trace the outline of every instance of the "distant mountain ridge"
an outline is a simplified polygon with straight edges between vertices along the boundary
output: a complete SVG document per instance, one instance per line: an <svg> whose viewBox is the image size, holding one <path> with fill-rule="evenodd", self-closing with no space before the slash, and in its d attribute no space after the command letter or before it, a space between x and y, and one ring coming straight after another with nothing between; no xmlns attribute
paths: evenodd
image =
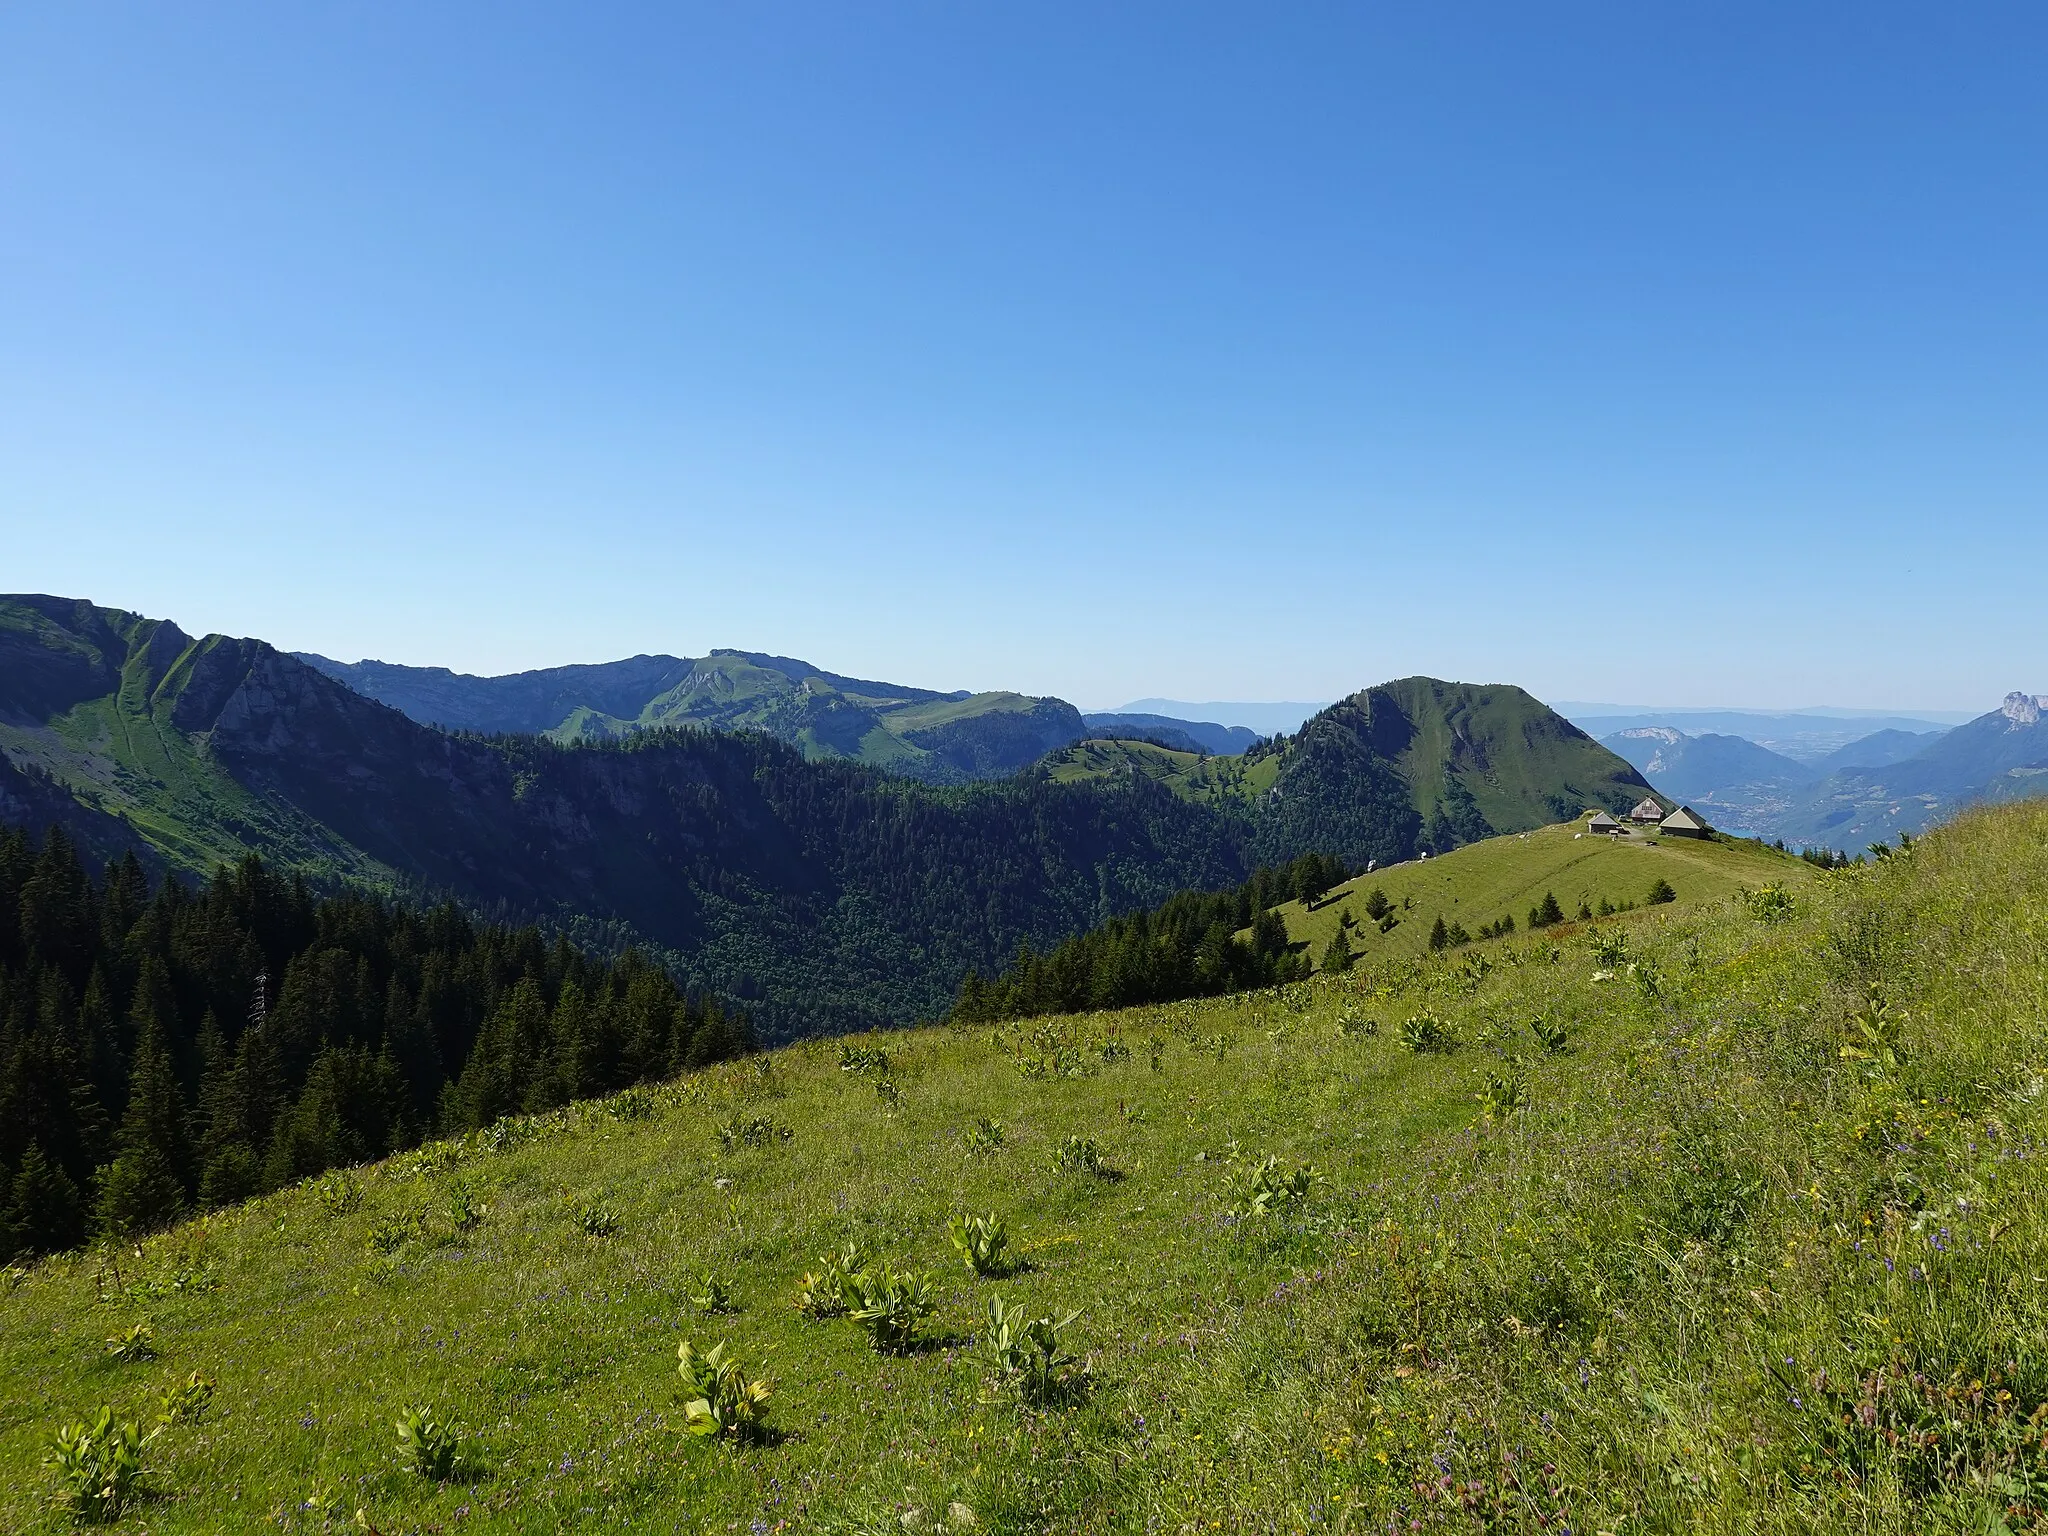
<svg viewBox="0 0 2048 1536"><path fill-rule="evenodd" d="M1612 706L1559 705L1554 707L1590 733L1603 740L1622 731L1657 728L1674 729L1695 738L1711 734L1738 737L1799 762L1811 763L1878 732L1939 733L1959 721L1924 717L1816 710L1785 712L1689 709L1624 711Z"/></svg>
<svg viewBox="0 0 2048 1536"><path fill-rule="evenodd" d="M701 659L645 654L609 663L567 666L489 678L375 661L345 663L307 652L296 659L423 724L462 732L542 735L561 742L622 737L636 731L681 725L760 730L791 743L812 759L845 758L938 784L1004 776L1086 733L1079 712L1063 700L1001 692L942 692L843 676L792 658L722 648Z"/></svg>
<svg viewBox="0 0 2048 1536"><path fill-rule="evenodd" d="M1781 821L1778 831L1787 841L1830 846L1854 851L1871 842L1892 840L1899 832L1917 834L1961 806L2048 795L2048 720L2044 720L2044 696L2016 691L2008 694L1999 708L1951 730L1911 755L1876 765L1845 767L1821 780Z"/></svg>
<svg viewBox="0 0 2048 1536"><path fill-rule="evenodd" d="M1721 829L1748 835L1764 835L1817 777L1807 766L1739 736L1715 734L1691 736L1669 726L1636 726L1601 737L1602 743L1635 765L1668 801L1689 803Z"/></svg>
<svg viewBox="0 0 2048 1536"><path fill-rule="evenodd" d="M1147 713L1088 713L1082 717L1091 735L1106 737L1122 736L1153 741L1174 749L1235 756L1249 749L1262 739L1259 733L1248 728Z"/></svg>

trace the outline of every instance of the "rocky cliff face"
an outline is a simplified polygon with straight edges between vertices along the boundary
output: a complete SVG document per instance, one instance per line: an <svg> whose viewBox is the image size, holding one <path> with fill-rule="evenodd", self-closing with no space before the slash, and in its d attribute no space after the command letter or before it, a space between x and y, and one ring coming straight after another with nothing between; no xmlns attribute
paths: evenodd
<svg viewBox="0 0 2048 1536"><path fill-rule="evenodd" d="M2019 692L2012 692L2006 696L2000 712L2011 724L2011 728L2031 727L2039 724L2044 698Z"/></svg>

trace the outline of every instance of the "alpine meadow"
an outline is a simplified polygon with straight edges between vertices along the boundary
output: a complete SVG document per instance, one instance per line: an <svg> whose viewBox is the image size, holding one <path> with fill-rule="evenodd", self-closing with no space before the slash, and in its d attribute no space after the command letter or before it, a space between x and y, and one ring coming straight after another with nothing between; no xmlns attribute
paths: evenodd
<svg viewBox="0 0 2048 1536"><path fill-rule="evenodd" d="M1978 812L1882 860L1827 873L1765 854L1736 891L1330 973L1240 997L801 1043L603 1099L578 1101L265 1195L156 1235L9 1272L5 1515L19 1529L56 1529L48 1426L113 1409L94 1456L131 1424L142 1477L131 1517L154 1530L482 1527L534 1531L592 1522L849 1530L1508 1529L2020 1530L2048 1465L2039 1270L2048 1258L2040 1143L2048 811L2026 805ZM720 1418L739 1384L757 1391L753 1414Z"/></svg>
<svg viewBox="0 0 2048 1536"><path fill-rule="evenodd" d="M0 1536L2048 1536L2048 678L2048 432L2048 10L1118 5L150 5L0 4Z"/></svg>

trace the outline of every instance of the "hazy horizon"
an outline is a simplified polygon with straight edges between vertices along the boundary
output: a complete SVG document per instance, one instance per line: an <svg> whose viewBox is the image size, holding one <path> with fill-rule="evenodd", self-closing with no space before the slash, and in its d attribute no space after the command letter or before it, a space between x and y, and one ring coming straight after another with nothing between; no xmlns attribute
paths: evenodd
<svg viewBox="0 0 2048 1536"><path fill-rule="evenodd" d="M2048 102L2035 81L2048 15L1911 10L1636 14L1045 6L1025 10L703 6L140 9L88 1L0 11L0 508L9 588L63 592L304 650L495 674L587 658L744 645L862 675L1093 698L1321 699L1409 673L1516 682L1542 697L1752 698L1759 708L1989 707L2043 647L2028 574L2048 567L2048 299L2039 282Z"/></svg>

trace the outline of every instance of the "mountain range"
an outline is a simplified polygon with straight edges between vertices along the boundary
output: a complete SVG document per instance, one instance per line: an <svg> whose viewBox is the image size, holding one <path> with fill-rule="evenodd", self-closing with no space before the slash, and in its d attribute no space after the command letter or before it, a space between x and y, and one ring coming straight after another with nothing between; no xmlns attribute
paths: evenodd
<svg viewBox="0 0 2048 1536"><path fill-rule="evenodd" d="M1900 833L1917 834L1961 805L2048 793L2048 737L2037 696L2015 692L1996 710L1951 729L1914 730L1888 725L1803 761L1732 734L1688 734L1668 724L1626 726L1601 738L1605 745L1634 764L1667 797L1688 802L1726 831L1854 852L1875 841L1888 841Z"/></svg>
<svg viewBox="0 0 2048 1536"><path fill-rule="evenodd" d="M1876 733L1936 734L1970 717L1945 718L1874 714L1820 709L1786 712L1693 709L1662 709L1566 703L1553 707L1602 741L1623 731L1659 728L1672 729L1689 736L1724 735L1742 738L1801 763L1813 763Z"/></svg>
<svg viewBox="0 0 2048 1536"><path fill-rule="evenodd" d="M431 725L262 640L189 636L169 622L65 598L0 598L0 739L8 804L34 823L61 822L96 853L139 844L163 867L196 873L255 851L318 881L451 896L492 917L537 920L608 950L647 945L686 983L745 1001L765 1037L909 1020L941 1011L969 967L991 970L1025 945L1044 948L1111 915L1243 879L1253 866L1315 852L1384 863L1577 814L1585 803L1621 809L1648 790L1639 773L1520 690L1412 679L1359 693L1240 757L1206 759L1229 781L1133 771L1065 772L1057 751L1039 769L941 786L902 776L764 728L749 706L726 716L572 732L558 704L638 723L654 699L689 700L691 678L747 680L797 719L823 694L895 722L890 733L936 758L947 750L914 739L945 724L941 708L989 696L914 695L805 668L802 678L733 651L697 662L621 663L602 690L588 674L493 690L431 680L499 713L408 695ZM1107 743L1125 758L1166 748ZM552 718L547 732L508 731Z"/></svg>
<svg viewBox="0 0 2048 1536"><path fill-rule="evenodd" d="M941 692L842 676L794 659L737 650L716 650L703 659L642 655L611 663L569 666L488 678L369 660L347 663L298 652L298 660L423 724L480 734L535 734L563 743L618 738L636 731L682 725L759 730L795 745L810 759L840 758L864 762L935 784L1004 776L1081 737L1087 731L1079 712L1063 700L1001 692Z"/></svg>

